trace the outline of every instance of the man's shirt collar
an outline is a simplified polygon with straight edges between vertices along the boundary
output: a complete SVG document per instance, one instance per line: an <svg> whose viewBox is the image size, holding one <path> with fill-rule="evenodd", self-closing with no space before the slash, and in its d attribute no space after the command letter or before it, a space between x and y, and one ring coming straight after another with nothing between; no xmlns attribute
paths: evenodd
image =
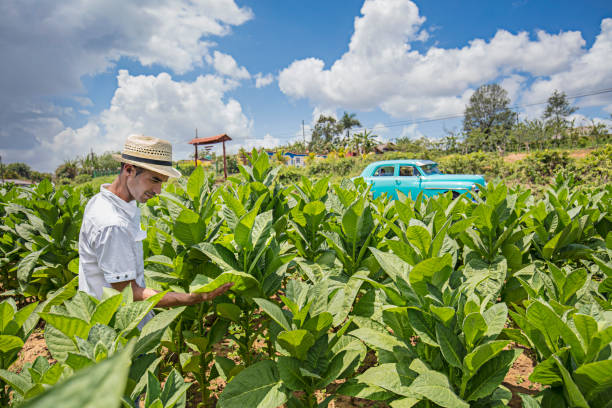
<svg viewBox="0 0 612 408"><path fill-rule="evenodd" d="M130 218L134 218L139 213L139 209L137 205L135 200L130 201L132 202L127 202L109 190L108 188L111 184L102 184L100 187L100 191L104 197L111 201L115 205L125 212Z"/></svg>

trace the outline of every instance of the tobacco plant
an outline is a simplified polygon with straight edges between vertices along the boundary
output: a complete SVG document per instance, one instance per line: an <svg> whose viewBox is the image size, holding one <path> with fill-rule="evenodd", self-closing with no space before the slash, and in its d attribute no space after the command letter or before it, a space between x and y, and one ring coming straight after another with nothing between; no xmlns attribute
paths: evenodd
<svg viewBox="0 0 612 408"><path fill-rule="evenodd" d="M219 407L252 406L278 406L286 402L290 407L301 408L325 407L334 396L330 395L322 404L317 403L315 391L322 390L333 381L351 375L359 363L365 356L366 350L362 343L355 338L344 334L350 323L346 324L335 333L327 333L332 325L333 317L328 311L326 283L311 285L291 279L286 286L286 295L281 295L282 302L288 310L281 309L277 304L265 299L255 299L256 303L274 322L272 333L269 334L275 343L280 355L274 359L259 362L240 372L228 385L219 399ZM294 391L303 391L299 397Z"/></svg>

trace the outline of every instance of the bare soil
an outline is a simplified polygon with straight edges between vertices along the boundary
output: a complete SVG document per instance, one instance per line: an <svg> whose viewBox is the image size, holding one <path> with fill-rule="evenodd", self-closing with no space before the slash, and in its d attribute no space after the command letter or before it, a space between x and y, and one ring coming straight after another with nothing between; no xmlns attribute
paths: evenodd
<svg viewBox="0 0 612 408"><path fill-rule="evenodd" d="M510 163L522 160L530 153L524 152L518 153L510 153L503 157L503 158L506 163ZM579 149L573 150L568 154L570 158L576 159L580 159L586 157L593 149L589 148L587 149Z"/></svg>
<svg viewBox="0 0 612 408"><path fill-rule="evenodd" d="M523 353L518 358L506 376L502 384L513 392L513 397L509 405L512 408L518 408L522 407L519 393L535 395L541 388L540 384L530 382L528 378L533 370L535 364L530 355L530 351L525 348ZM55 363L46 346L42 329L37 329L26 342L19 355L17 360L11 367L11 371L19 372L25 363L32 362L39 356L44 356L51 363ZM337 396L337 398L329 404L329 408L387 408L388 404L347 396ZM215 346L215 352L237 362L240 361L230 340L226 340ZM209 384L209 389L214 400L223 391L226 382L219 378ZM371 351L358 371L362 372L376 363L375 354ZM265 346L264 340L257 340L254 345L256 352L262 353ZM328 386L327 392L335 390L343 381L342 380ZM188 403L189 407L195 408L199 402L197 397ZM328 394L321 392L317 397L320 403ZM187 379L188 382L194 379Z"/></svg>

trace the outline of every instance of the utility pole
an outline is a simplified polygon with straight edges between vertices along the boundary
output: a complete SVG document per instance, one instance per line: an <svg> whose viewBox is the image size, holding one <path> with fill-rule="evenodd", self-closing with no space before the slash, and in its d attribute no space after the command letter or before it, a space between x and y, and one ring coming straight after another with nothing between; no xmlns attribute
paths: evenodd
<svg viewBox="0 0 612 408"><path fill-rule="evenodd" d="M2 162L2 158L0 154L0 171L2 180L2 184L4 184L5 181L4 176L4 171Z"/></svg>
<svg viewBox="0 0 612 408"><path fill-rule="evenodd" d="M302 120L302 124L303 138L304 147L306 147L305 136L304 124L304 120Z"/></svg>

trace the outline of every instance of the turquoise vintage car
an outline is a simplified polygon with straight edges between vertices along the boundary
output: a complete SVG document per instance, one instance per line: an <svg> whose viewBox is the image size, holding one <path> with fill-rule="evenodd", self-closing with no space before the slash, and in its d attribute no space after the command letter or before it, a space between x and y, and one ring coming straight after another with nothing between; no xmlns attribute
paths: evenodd
<svg viewBox="0 0 612 408"><path fill-rule="evenodd" d="M367 166L360 175L370 185L374 199L382 194L386 194L394 199L398 197L398 191L415 199L421 191L425 197L452 191L455 197L466 192L470 195L478 191L479 185L485 186L484 176L480 175L442 174L436 163L430 160L390 160L374 162Z"/></svg>

